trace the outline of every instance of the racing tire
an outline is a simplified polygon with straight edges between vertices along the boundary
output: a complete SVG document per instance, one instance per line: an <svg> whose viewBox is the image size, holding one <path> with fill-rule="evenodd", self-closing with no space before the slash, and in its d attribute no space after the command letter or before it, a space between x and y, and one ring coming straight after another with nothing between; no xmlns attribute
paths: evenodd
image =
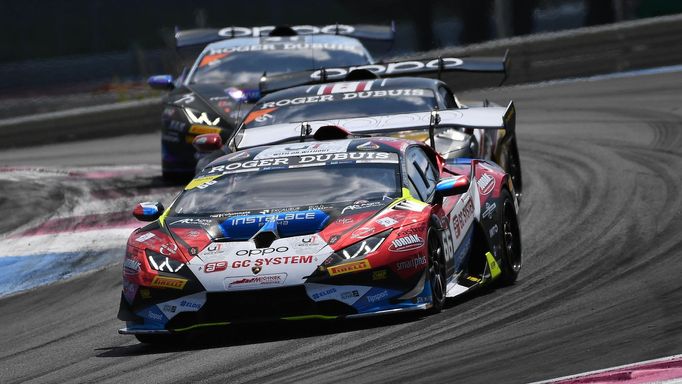
<svg viewBox="0 0 682 384"><path fill-rule="evenodd" d="M507 189L503 189L501 194L502 208L499 212L499 223L502 223L502 245L501 274L498 280L499 285L504 286L512 285L516 280L522 264L522 254L521 240L519 226L513 198L511 194Z"/></svg>
<svg viewBox="0 0 682 384"><path fill-rule="evenodd" d="M514 139L511 143L509 150L506 154L506 159L505 163L506 165L505 170L511 177L517 199L520 201L522 194L523 189L522 178L521 166L519 154L516 139Z"/></svg>
<svg viewBox="0 0 682 384"><path fill-rule="evenodd" d="M446 270L443 245L437 230L430 227L427 233L428 255L428 282L430 286L432 294L432 306L430 310L431 313L439 313L444 306L446 293Z"/></svg>

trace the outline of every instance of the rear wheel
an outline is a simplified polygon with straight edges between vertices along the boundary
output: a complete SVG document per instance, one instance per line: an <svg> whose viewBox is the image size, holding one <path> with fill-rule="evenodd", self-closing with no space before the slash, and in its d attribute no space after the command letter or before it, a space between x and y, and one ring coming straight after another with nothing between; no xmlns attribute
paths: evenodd
<svg viewBox="0 0 682 384"><path fill-rule="evenodd" d="M427 236L428 242L428 266L429 282L432 294L432 312L437 313L441 311L445 302L446 286L446 271L445 267L443 246L437 231L433 228L429 228Z"/></svg>
<svg viewBox="0 0 682 384"><path fill-rule="evenodd" d="M499 222L502 223L502 243L503 247L502 251L501 270L502 273L499 279L500 285L510 285L515 282L522 265L520 232L514 203L511 194L507 189L502 190L502 199L503 203L500 212Z"/></svg>

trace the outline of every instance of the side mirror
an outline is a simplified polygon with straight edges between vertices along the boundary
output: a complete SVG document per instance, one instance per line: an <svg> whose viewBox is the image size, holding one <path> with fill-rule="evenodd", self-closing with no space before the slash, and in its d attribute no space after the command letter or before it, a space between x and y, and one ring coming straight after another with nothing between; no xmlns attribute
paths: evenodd
<svg viewBox="0 0 682 384"><path fill-rule="evenodd" d="M468 176L462 175L440 180L436 186L436 193L442 197L445 196L450 196L462 194L468 190L470 185L470 181Z"/></svg>
<svg viewBox="0 0 682 384"><path fill-rule="evenodd" d="M153 89L162 90L171 90L175 88L173 76L169 75L156 75L148 78L147 84Z"/></svg>
<svg viewBox="0 0 682 384"><path fill-rule="evenodd" d="M192 144L195 149L200 153L209 153L218 150L222 147L222 139L220 135L216 133L209 133L196 136L193 140Z"/></svg>
<svg viewBox="0 0 682 384"><path fill-rule="evenodd" d="M133 210L133 216L141 221L146 221L150 222L155 220L159 218L164 211L163 205L159 202L144 202L137 204Z"/></svg>

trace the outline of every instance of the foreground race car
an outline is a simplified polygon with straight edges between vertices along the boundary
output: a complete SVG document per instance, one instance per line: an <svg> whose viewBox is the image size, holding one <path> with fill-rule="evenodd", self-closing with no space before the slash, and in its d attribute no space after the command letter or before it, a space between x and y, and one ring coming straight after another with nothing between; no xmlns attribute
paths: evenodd
<svg viewBox="0 0 682 384"><path fill-rule="evenodd" d="M200 159L197 165L198 171L215 158L233 151L260 145L312 138L320 126L336 125L354 133L413 139L430 143L446 159L466 157L492 160L504 168L512 177L518 195L522 192L521 166L514 127L515 112L512 104L505 108L485 102L472 106L461 103L447 85L439 80L405 75L452 71L506 73L506 58L446 58L416 61L407 61L349 68L334 68L275 76L260 84L266 92L296 84L306 84L270 93L261 99L244 119L238 131L223 148ZM357 79L353 81L323 82L322 77L330 80L340 77ZM431 111L437 111L440 121L431 122Z"/></svg>
<svg viewBox="0 0 682 384"><path fill-rule="evenodd" d="M515 281L522 263L516 201L510 177L496 164L482 160L466 160L450 166L428 146L420 142L390 138L350 139L259 147L230 154L215 161L187 185L166 211L159 203L140 203L133 212L140 220L155 221L135 231L129 238L123 266L123 289L118 317L127 324L119 333L135 335L142 342L163 342L192 329L256 321L349 318L419 310L441 311L445 299L491 283L511 284Z"/></svg>
<svg viewBox="0 0 682 384"><path fill-rule="evenodd" d="M263 77L290 71L298 71L327 66L359 65L372 63L373 59L357 38L376 39L392 39L393 31L391 27L358 27L346 25L332 25L323 27L304 26L282 27L231 27L218 30L205 29L176 32L176 42L179 49L198 46L205 47L192 66L175 79L168 75L151 76L149 83L153 88L170 91L164 102L165 108L162 115L162 172L165 179L188 179L193 176L196 162L192 139L198 134L215 133L226 139L233 135L238 122L260 96L258 84Z"/></svg>

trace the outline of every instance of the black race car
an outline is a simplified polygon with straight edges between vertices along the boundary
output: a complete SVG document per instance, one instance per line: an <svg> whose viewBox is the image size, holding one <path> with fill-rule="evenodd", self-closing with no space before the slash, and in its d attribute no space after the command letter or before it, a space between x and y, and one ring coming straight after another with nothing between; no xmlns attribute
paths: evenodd
<svg viewBox="0 0 682 384"><path fill-rule="evenodd" d="M266 92L282 88L262 98L245 118L239 129L221 150L208 154L198 162L197 172L215 158L233 151L267 144L314 139L318 128L326 126L339 126L355 134L389 136L417 140L429 143L446 159L465 158L480 158L492 160L501 165L512 177L516 192L520 196L522 186L520 162L514 129L515 110L511 102L506 109L488 102L479 102L469 106L459 101L447 84L439 80L420 77L387 77L445 71L465 71L506 73L507 57L501 59L489 58L444 58L429 60L409 61L345 68L335 68L274 76L261 84L261 89ZM199 137L198 148L203 152L214 149L221 138ZM338 82L324 82L332 79L345 79ZM289 88L284 88L295 84L305 84Z"/></svg>
<svg viewBox="0 0 682 384"><path fill-rule="evenodd" d="M171 91L163 102L165 106L162 116L162 171L165 179L181 179L193 176L196 162L192 141L197 134L216 133L224 139L231 137L242 115L252 107L243 103L252 103L260 98L259 82L263 77L290 71L300 71L318 67L372 64L373 59L357 38L392 39L393 27L332 25L324 27L303 26L283 27L256 27L252 28L232 27L221 29L204 29L176 32L177 49L207 45L191 67L187 69L176 79L169 75L159 75L151 77L148 82L152 88Z"/></svg>

